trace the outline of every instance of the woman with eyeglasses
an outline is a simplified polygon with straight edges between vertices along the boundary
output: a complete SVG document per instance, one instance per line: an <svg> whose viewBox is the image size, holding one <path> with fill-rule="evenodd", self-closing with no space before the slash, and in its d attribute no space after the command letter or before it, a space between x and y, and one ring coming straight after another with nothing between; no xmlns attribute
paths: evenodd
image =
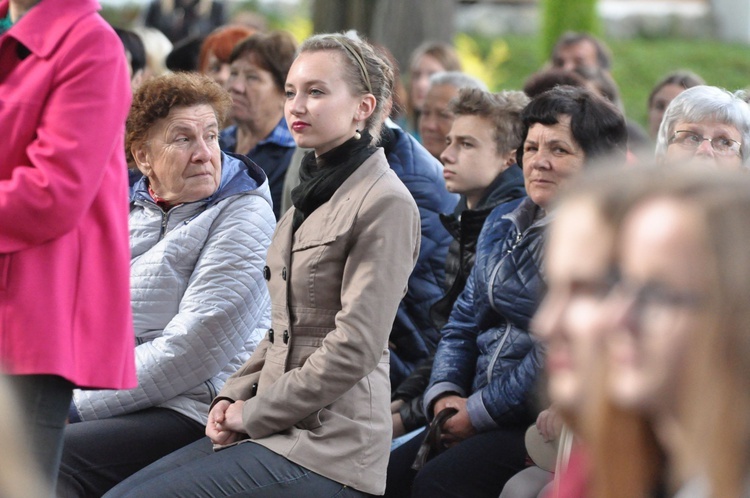
<svg viewBox="0 0 750 498"><path fill-rule="evenodd" d="M740 173L689 167L608 172L577 187L561 204L549 240L547 264L549 291L533 325L547 345L550 393L583 441L587 463L578 460L562 477L556 497L589 496L597 498L671 496L683 498L747 496L750 467L750 361L750 309L750 257L745 249L750 241L750 179ZM580 484L572 493L570 483Z"/></svg>
<svg viewBox="0 0 750 498"><path fill-rule="evenodd" d="M609 365L608 392L614 406L640 418L642 445L628 456L629 462L653 461L637 475L621 459L603 457L622 452L622 445L634 446L617 435L617 422L601 423L594 441L600 450L595 456L597 474L619 475L622 481L650 484L640 489L670 497L682 487L682 497L747 497L747 480L750 470L750 362L749 327L750 259L746 250L750 237L747 220L750 215L750 178L734 172L685 168L640 172L640 185L631 195L617 243L618 277L610 296L605 327L608 332Z"/></svg>
<svg viewBox="0 0 750 498"><path fill-rule="evenodd" d="M699 85L686 90L673 99L666 111L657 136L656 154L657 162L673 164L689 161L723 169L737 169L747 165L747 160L750 153L750 106L739 97L725 90L711 86Z"/></svg>
<svg viewBox="0 0 750 498"><path fill-rule="evenodd" d="M590 459L587 443L590 439L590 429L587 425L596 406L603 398L606 367L606 334L603 325L608 295L612 285L612 269L614 265L616 232L622 217L622 206L626 199L627 188L619 178L623 170L617 169L618 180L614 182L608 170L605 175L589 174L576 181L557 205L555 218L550 226L545 254L547 292L532 322L532 331L545 344L546 352L547 395L555 408L546 418L539 416L536 427L544 441L554 441L553 435L562 431L549 425L564 423L572 437L572 443L560 437L557 464L554 473L533 466L516 475L505 487L500 498L545 496L552 489L554 498L596 496L590 473L585 471ZM630 438L637 435L630 425L619 426L617 433ZM633 492L638 483L625 483L621 492ZM555 481L539 490L553 476Z"/></svg>

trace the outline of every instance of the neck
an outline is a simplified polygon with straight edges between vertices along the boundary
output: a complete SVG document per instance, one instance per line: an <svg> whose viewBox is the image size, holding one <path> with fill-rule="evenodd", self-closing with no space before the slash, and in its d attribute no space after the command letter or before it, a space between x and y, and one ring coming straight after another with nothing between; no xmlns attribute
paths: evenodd
<svg viewBox="0 0 750 498"><path fill-rule="evenodd" d="M466 203L467 209L473 209L477 206L481 199L481 194L477 195L471 195L467 194L466 197Z"/></svg>
<svg viewBox="0 0 750 498"><path fill-rule="evenodd" d="M11 0L9 4L9 10L11 21L15 23L33 7L41 0Z"/></svg>
<svg viewBox="0 0 750 498"><path fill-rule="evenodd" d="M678 475L679 463L683 463L682 459L684 459L686 444L682 427L677 418L671 415L663 414L657 414L653 419L654 432L656 437L664 451L668 463L667 468L667 485L670 489L674 490L679 488L685 476Z"/></svg>
<svg viewBox="0 0 750 498"><path fill-rule="evenodd" d="M235 152L241 154L245 154L254 148L260 140L258 136L254 134L252 130L245 125L238 123L237 128L237 143Z"/></svg>
<svg viewBox="0 0 750 498"><path fill-rule="evenodd" d="M244 153L251 150L263 139L269 135L280 121L281 115L275 116L273 120L269 120L261 126L255 126L255 123L238 123L237 146L237 153Z"/></svg>

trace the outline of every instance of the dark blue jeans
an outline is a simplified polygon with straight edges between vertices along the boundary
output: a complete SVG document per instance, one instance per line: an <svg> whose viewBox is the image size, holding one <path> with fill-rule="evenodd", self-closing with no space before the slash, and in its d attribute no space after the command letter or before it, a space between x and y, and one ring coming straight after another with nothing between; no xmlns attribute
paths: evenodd
<svg viewBox="0 0 750 498"><path fill-rule="evenodd" d="M57 485L57 498L99 497L128 477L161 458L203 437L204 425L171 409L159 408L150 408L129 414L99 420L85 421L69 425L65 428L63 453Z"/></svg>
<svg viewBox="0 0 750 498"><path fill-rule="evenodd" d="M313 472L290 461L258 444L247 442L214 453L210 439L204 438L169 455L130 477L106 494L105 498L126 497L130 498L162 496L174 498L255 497L271 498L290 497L304 497L308 498L327 497L345 498L369 496Z"/></svg>
<svg viewBox="0 0 750 498"><path fill-rule="evenodd" d="M461 498L465 497L478 498L497 498L508 480L525 467L526 453L524 439L525 429L506 429L479 433L444 451L427 462L419 472L413 471L411 467L424 436L424 431L393 451L389 460L387 487L385 496L389 498Z"/></svg>
<svg viewBox="0 0 750 498"><path fill-rule="evenodd" d="M26 436L32 455L38 463L42 478L47 481L50 497L57 477L63 442L63 435L74 386L71 382L59 376L51 375L8 375L6 378L15 396Z"/></svg>

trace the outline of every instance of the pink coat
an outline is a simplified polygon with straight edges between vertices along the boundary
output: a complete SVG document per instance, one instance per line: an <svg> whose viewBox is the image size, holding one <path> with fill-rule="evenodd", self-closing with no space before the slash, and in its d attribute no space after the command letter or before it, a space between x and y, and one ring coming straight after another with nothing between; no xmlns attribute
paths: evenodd
<svg viewBox="0 0 750 498"><path fill-rule="evenodd" d="M131 98L123 46L113 31L96 12L99 7L95 0L43 0L0 37L0 364L3 371L12 374L51 374L61 376L82 387L127 388L135 387L134 342L130 307L127 180L123 141L125 121ZM8 0L0 0L0 18L8 13Z"/></svg>

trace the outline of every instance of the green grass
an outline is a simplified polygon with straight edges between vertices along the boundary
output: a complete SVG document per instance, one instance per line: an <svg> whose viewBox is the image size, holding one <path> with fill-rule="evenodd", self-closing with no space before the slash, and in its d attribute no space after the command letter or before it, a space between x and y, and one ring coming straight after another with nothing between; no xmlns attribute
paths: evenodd
<svg viewBox="0 0 750 498"><path fill-rule="evenodd" d="M702 76L708 84L734 90L750 86L750 47L742 44L728 44L710 40L656 39L635 39L631 40L606 40L613 53L614 66L612 73L618 85L628 117L642 124L646 124L646 102L653 85L669 72L679 69L688 69ZM494 82L488 82L493 90L510 89L520 89L528 76L542 66L544 59L540 54L538 38L514 35L501 38L508 44L510 57L494 73L498 75ZM490 40L480 40L480 46L490 45Z"/></svg>

